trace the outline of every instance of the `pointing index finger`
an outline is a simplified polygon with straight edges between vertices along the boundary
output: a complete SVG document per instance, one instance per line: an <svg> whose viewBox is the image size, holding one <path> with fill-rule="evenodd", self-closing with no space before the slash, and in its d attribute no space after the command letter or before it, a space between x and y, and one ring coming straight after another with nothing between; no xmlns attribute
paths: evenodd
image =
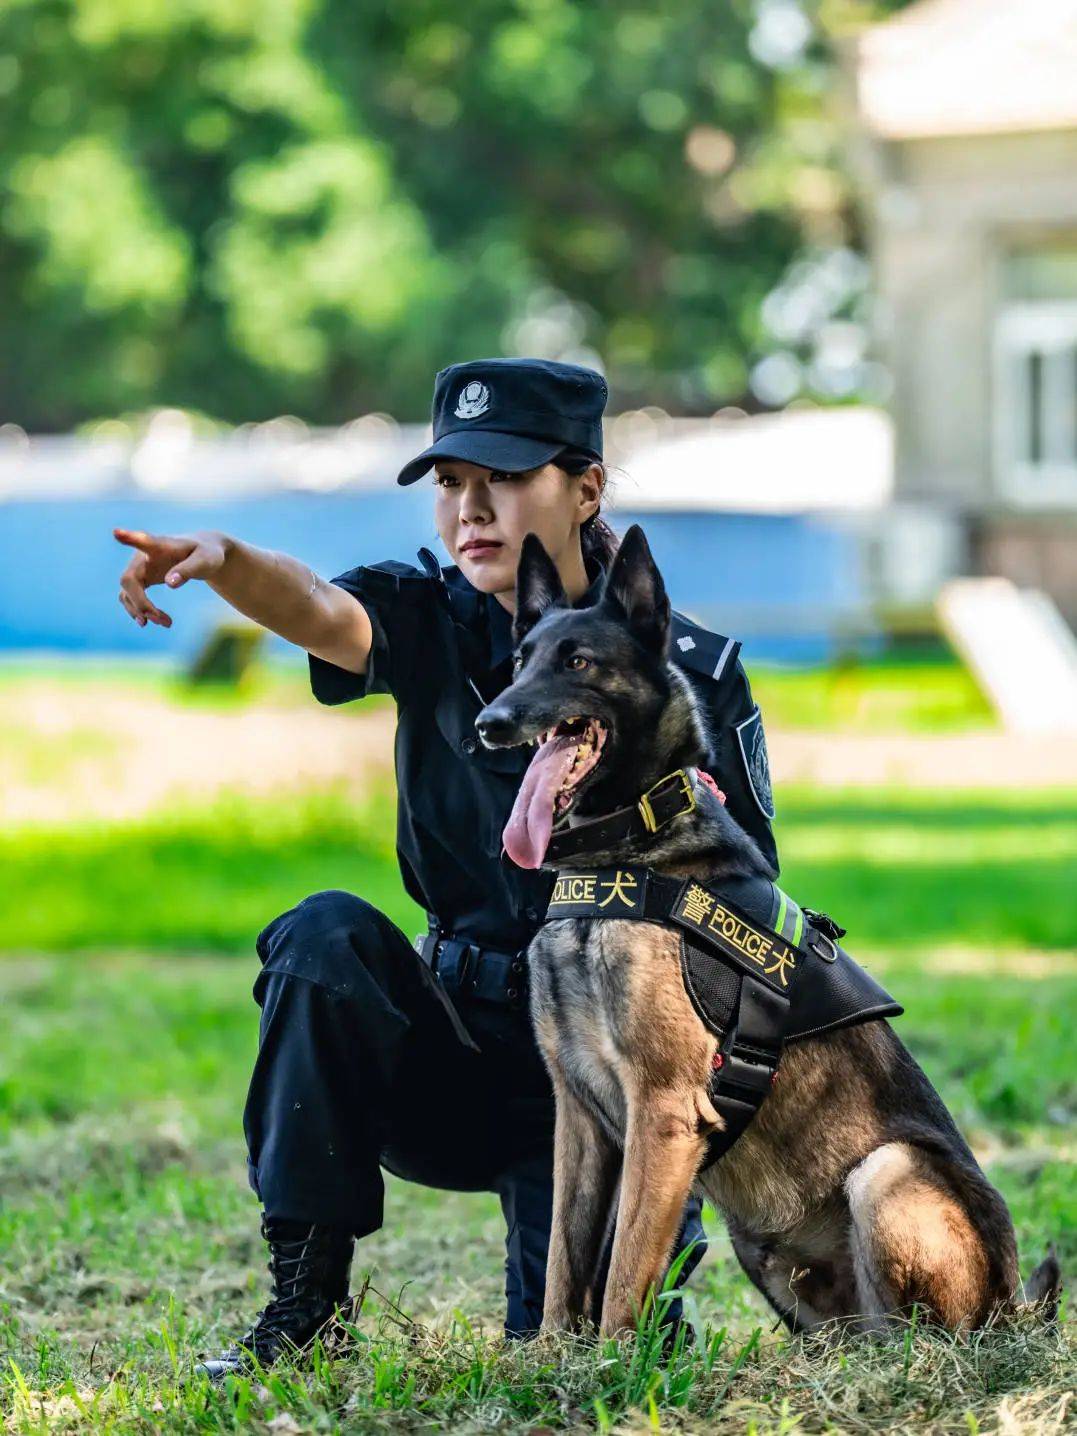
<svg viewBox="0 0 1077 1436"><path fill-rule="evenodd" d="M127 545L143 549L153 544L154 540L152 536L143 531L133 530L122 528L113 528L113 535L120 542Z"/></svg>

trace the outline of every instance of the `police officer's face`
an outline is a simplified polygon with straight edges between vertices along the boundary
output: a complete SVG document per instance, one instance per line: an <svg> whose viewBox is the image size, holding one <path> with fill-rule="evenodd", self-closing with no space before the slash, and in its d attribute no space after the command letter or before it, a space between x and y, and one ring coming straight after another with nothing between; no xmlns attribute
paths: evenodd
<svg viewBox="0 0 1077 1436"><path fill-rule="evenodd" d="M530 531L538 535L566 582L578 587L576 567L581 567L578 527L599 506L601 473L597 466L574 478L551 463L519 473L508 473L457 460L438 460L434 472L436 526L445 547L466 577L480 592L513 593L523 537Z"/></svg>

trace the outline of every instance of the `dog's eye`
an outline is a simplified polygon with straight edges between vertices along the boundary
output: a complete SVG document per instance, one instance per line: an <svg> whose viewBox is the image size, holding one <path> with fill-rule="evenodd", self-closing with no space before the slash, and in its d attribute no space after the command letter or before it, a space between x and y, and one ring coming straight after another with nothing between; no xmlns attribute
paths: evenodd
<svg viewBox="0 0 1077 1436"><path fill-rule="evenodd" d="M517 654L513 657L512 664L512 670L513 674L518 673L525 661L522 655Z"/></svg>
<svg viewBox="0 0 1077 1436"><path fill-rule="evenodd" d="M581 654L572 654L566 661L566 666L574 671L581 671L591 666L591 659L588 658Z"/></svg>

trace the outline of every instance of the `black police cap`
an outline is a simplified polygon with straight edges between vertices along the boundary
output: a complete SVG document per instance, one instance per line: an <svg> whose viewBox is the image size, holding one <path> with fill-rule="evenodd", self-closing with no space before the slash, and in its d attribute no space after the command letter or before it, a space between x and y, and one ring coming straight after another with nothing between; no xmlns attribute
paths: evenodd
<svg viewBox="0 0 1077 1436"><path fill-rule="evenodd" d="M441 370L436 376L433 406L433 444L402 468L396 481L404 486L420 478L437 458L456 459L514 473L544 464L567 447L602 459L602 416L608 393L605 379L591 368L552 360L494 358L457 363Z"/></svg>

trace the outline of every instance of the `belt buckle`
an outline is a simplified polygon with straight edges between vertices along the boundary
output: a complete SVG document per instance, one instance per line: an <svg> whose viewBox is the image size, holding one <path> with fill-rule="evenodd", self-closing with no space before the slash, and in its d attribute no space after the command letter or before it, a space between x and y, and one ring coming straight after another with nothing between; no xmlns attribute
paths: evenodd
<svg viewBox="0 0 1077 1436"><path fill-rule="evenodd" d="M684 768L680 768L666 775L642 794L637 804L647 832L655 833L660 827L682 813L692 812L697 807L695 794ZM672 779L679 779L681 791L688 799L688 806L660 821L656 817L650 799L653 793Z"/></svg>
<svg viewBox="0 0 1077 1436"><path fill-rule="evenodd" d="M465 953L461 979L461 985L467 982L473 990L477 985L478 972L481 961L483 949L478 943L468 943Z"/></svg>
<svg viewBox="0 0 1077 1436"><path fill-rule="evenodd" d="M431 968L438 980L444 982L445 978L441 970L442 959L446 956L446 950L450 943L459 950L452 975L454 988L461 991L472 990L476 987L478 971L483 950L480 944L465 941L438 930L431 952Z"/></svg>
<svg viewBox="0 0 1077 1436"><path fill-rule="evenodd" d="M446 943L450 940L446 934L439 929L432 929L424 936L416 939L416 946L421 956L429 968L433 977L439 982L443 982L443 975L441 971L441 961L445 954Z"/></svg>

